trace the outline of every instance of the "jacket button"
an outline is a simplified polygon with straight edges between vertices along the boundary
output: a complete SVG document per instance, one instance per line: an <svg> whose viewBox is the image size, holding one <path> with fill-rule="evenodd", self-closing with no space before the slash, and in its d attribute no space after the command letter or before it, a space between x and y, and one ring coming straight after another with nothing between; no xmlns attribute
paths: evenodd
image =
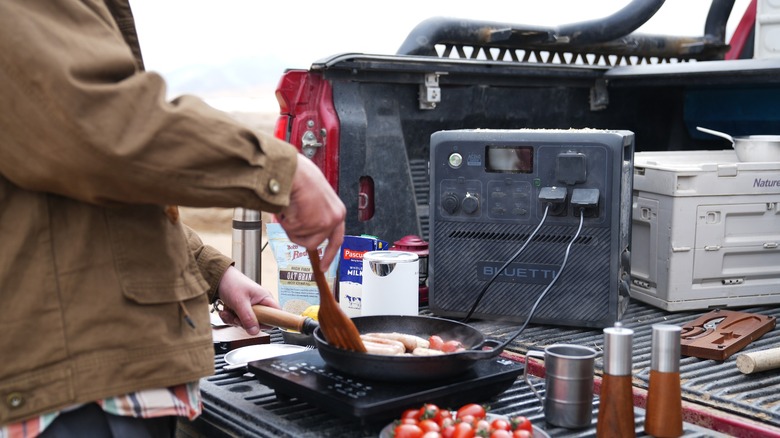
<svg viewBox="0 0 780 438"><path fill-rule="evenodd" d="M280 184L276 179L272 178L271 178L268 183L268 187L269 191L273 194L277 194L279 193L281 189L281 185Z"/></svg>
<svg viewBox="0 0 780 438"><path fill-rule="evenodd" d="M8 406L13 409L21 407L24 403L24 397L21 393L17 392L13 392L7 395L6 401Z"/></svg>

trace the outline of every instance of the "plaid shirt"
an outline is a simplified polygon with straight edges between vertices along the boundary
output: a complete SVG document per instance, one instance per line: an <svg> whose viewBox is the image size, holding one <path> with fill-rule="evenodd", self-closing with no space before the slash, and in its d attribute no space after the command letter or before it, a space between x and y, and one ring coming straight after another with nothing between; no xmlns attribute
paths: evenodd
<svg viewBox="0 0 780 438"><path fill-rule="evenodd" d="M198 381L169 388L146 390L102 400L97 402L105 412L117 415L150 418L164 416L183 416L191 420L197 417L202 411L201 399ZM0 427L0 438L35 438L45 430L56 418L61 413L58 411L20 422L10 424Z"/></svg>

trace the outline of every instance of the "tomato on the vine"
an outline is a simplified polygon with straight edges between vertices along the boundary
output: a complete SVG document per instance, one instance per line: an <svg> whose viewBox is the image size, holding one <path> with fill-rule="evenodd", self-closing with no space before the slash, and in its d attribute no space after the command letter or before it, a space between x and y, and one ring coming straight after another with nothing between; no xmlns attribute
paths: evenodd
<svg viewBox="0 0 780 438"><path fill-rule="evenodd" d="M496 418L492 420L491 425L491 429L494 430L502 430L511 431L511 426L510 422L506 419L502 418Z"/></svg>
<svg viewBox="0 0 780 438"><path fill-rule="evenodd" d="M457 411L456 418L461 418L466 415L471 415L478 419L483 419L486 415L486 411L485 407L479 404L474 403L470 403L463 406Z"/></svg>
<svg viewBox="0 0 780 438"><path fill-rule="evenodd" d="M433 404L424 404L419 410L418 420L432 419L439 415L440 409L437 405Z"/></svg>
<svg viewBox="0 0 780 438"><path fill-rule="evenodd" d="M467 415L459 416L456 419L456 424L459 423L467 423L473 425L476 423L477 419L474 415L468 414Z"/></svg>
<svg viewBox="0 0 780 438"><path fill-rule="evenodd" d="M490 424L487 420L483 419L479 420L476 420L474 424L475 432L478 436L485 436L490 433L491 429Z"/></svg>
<svg viewBox="0 0 780 438"><path fill-rule="evenodd" d="M425 432L429 432L431 431L436 432L440 432L441 428L440 425L433 420L431 419L425 419L420 421L417 425Z"/></svg>
<svg viewBox="0 0 780 438"><path fill-rule="evenodd" d="M443 417L439 423L442 429L443 429L450 426L454 426L456 420L450 416L445 418Z"/></svg>
<svg viewBox="0 0 780 438"><path fill-rule="evenodd" d="M532 423L527 417L518 415L510 418L488 415L489 407L475 403L464 404L457 410L444 409L433 403L425 403L420 408L404 410L400 419L393 422L393 438L523 438L532 437Z"/></svg>
<svg viewBox="0 0 780 438"><path fill-rule="evenodd" d="M421 438L424 434L423 430L418 426L414 424L400 424L395 427L393 434L394 438Z"/></svg>
<svg viewBox="0 0 780 438"><path fill-rule="evenodd" d="M432 419L438 423L438 424L443 425L447 420L451 420L453 415L451 411L447 409L439 409L438 413Z"/></svg>
<svg viewBox="0 0 780 438"><path fill-rule="evenodd" d="M518 430L524 430L532 433L532 423L527 417L523 416L515 416L510 419L511 430L515 431Z"/></svg>
<svg viewBox="0 0 780 438"><path fill-rule="evenodd" d="M475 435L475 430L471 423L461 422L455 425L455 429L453 433L453 438L473 438Z"/></svg>
<svg viewBox="0 0 780 438"><path fill-rule="evenodd" d="M408 409L403 412L401 416L401 420L408 419L413 419L416 421L420 420L419 419L419 409Z"/></svg>

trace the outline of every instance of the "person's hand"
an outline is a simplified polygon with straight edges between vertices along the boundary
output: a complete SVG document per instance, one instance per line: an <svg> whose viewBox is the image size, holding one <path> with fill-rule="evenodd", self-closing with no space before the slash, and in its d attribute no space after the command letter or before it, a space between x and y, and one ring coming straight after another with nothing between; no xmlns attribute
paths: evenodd
<svg viewBox="0 0 780 438"><path fill-rule="evenodd" d="M218 296L225 303L225 308L219 312L219 316L226 324L243 327L251 335L257 335L260 331L260 326L251 306L260 305L276 308L281 308L269 291L245 275L234 266L230 266L226 271L221 280L218 289Z"/></svg>
<svg viewBox="0 0 780 438"><path fill-rule="evenodd" d="M315 248L326 239L329 239L322 258L322 266L326 269L336 257L344 238L345 226L346 208L318 167L305 156L298 154L297 168L293 178L289 206L283 209L277 216L282 227L291 241L309 249Z"/></svg>

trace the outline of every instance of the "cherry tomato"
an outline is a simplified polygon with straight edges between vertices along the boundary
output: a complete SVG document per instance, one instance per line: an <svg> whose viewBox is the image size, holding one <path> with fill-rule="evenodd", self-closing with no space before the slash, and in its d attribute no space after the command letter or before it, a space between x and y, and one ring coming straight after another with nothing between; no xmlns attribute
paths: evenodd
<svg viewBox="0 0 780 438"><path fill-rule="evenodd" d="M429 344L430 342L429 348L437 350L441 350L444 343L443 339L440 336L436 335L431 335L429 338Z"/></svg>
<svg viewBox="0 0 780 438"><path fill-rule="evenodd" d="M494 430L504 430L509 431L511 430L511 426L510 421L502 418L495 418L491 423L491 429Z"/></svg>
<svg viewBox="0 0 780 438"><path fill-rule="evenodd" d="M394 438L422 438L424 434L423 430L419 426L412 424L400 424L394 428Z"/></svg>
<svg viewBox="0 0 780 438"><path fill-rule="evenodd" d="M452 438L473 438L475 435L475 431L473 426L469 423L464 422L460 422L455 425L455 429Z"/></svg>
<svg viewBox="0 0 780 438"><path fill-rule="evenodd" d="M433 431L427 431L429 432L425 432L422 438L441 438L441 434L439 432Z"/></svg>
<svg viewBox="0 0 780 438"><path fill-rule="evenodd" d="M530 432L526 430L515 430L512 434L512 438L531 438L533 437L532 432Z"/></svg>
<svg viewBox="0 0 780 438"><path fill-rule="evenodd" d="M475 403L471 403L463 406L457 411L456 418L461 418L465 415L473 415L477 419L481 419L485 418L486 414L486 410L484 406Z"/></svg>
<svg viewBox="0 0 780 438"><path fill-rule="evenodd" d="M434 420L430 419L425 419L420 421L417 425L425 432L429 432L431 431L436 432L440 432L441 428Z"/></svg>
<svg viewBox="0 0 780 438"><path fill-rule="evenodd" d="M440 349L445 352L450 353L458 351L463 350L465 349L462 343L458 341L454 340L452 340L444 342Z"/></svg>
<svg viewBox="0 0 780 438"><path fill-rule="evenodd" d="M452 412L447 409L439 409L439 411L436 416L433 417L433 420L437 422L440 426L444 425L447 420L452 420L452 416L453 416Z"/></svg>
<svg viewBox="0 0 780 438"><path fill-rule="evenodd" d="M455 426L456 425L452 424L445 427L442 427L441 433L441 437L444 438L453 438L453 437L455 430Z"/></svg>
<svg viewBox="0 0 780 438"><path fill-rule="evenodd" d="M455 422L456 422L455 419L450 416L449 417L443 418L442 418L439 424L442 429L443 429L450 426L454 426Z"/></svg>
<svg viewBox="0 0 780 438"><path fill-rule="evenodd" d="M512 438L512 432L508 430L500 429L495 429L490 433L489 438Z"/></svg>
<svg viewBox="0 0 780 438"><path fill-rule="evenodd" d="M413 419L416 421L420 420L419 419L419 415L420 409L407 409L402 413L401 417L402 421L404 419Z"/></svg>
<svg viewBox="0 0 780 438"><path fill-rule="evenodd" d="M459 422L467 423L473 425L477 422L477 418L470 414L460 416L456 419L456 423L461 423Z"/></svg>
<svg viewBox="0 0 780 438"><path fill-rule="evenodd" d="M432 419L439 415L440 409L437 405L433 404L424 404L419 410L418 420Z"/></svg>
<svg viewBox="0 0 780 438"><path fill-rule="evenodd" d="M490 426L490 422L484 419L480 419L482 420L478 420L474 423L475 433L479 436L485 436L490 433L491 428Z"/></svg>
<svg viewBox="0 0 780 438"><path fill-rule="evenodd" d="M523 416L516 416L510 419L511 429L514 431L519 430L524 430L532 433L532 423L527 417Z"/></svg>

